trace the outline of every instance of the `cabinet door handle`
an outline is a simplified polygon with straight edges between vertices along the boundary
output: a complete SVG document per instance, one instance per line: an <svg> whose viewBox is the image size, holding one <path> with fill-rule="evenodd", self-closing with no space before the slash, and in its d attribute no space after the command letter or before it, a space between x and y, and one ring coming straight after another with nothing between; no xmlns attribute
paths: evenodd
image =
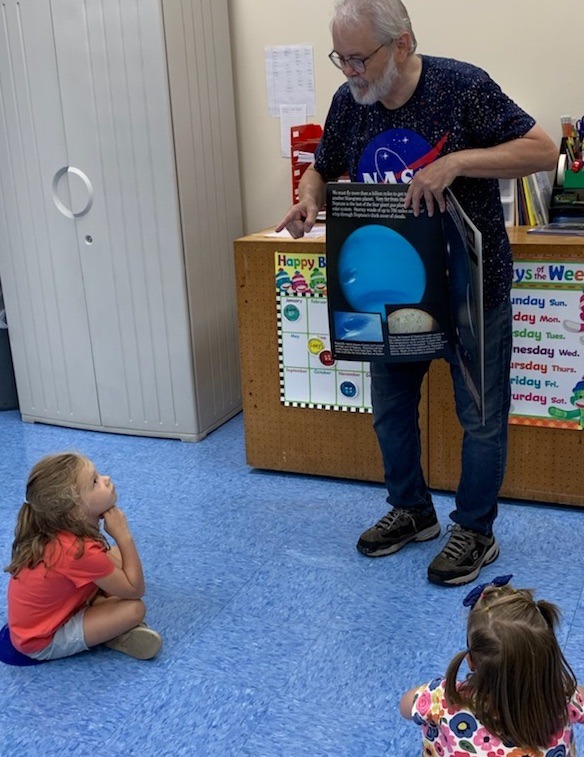
<svg viewBox="0 0 584 757"><path fill-rule="evenodd" d="M55 173L52 184L52 192L54 204L61 213L68 218L72 219L80 217L86 214L91 208L93 203L94 195L92 184L86 174L78 168L71 166L64 166ZM58 190L58 185L62 177L67 174L71 174L80 178L84 185L87 192L87 198L85 204L80 210L76 211L66 206L59 197Z"/></svg>

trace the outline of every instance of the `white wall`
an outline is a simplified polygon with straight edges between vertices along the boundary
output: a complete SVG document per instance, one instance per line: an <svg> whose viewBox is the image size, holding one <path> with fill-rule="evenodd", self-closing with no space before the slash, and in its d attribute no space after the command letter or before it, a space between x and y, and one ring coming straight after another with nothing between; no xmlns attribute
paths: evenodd
<svg viewBox="0 0 584 757"><path fill-rule="evenodd" d="M577 34L583 19L573 3L560 0L406 0L418 41L418 52L457 58L481 66L559 142L561 114L580 115L584 112L584 45ZM280 157L279 120L268 115L264 60L264 46L308 43L314 46L315 84L318 112L308 120L323 124L332 94L345 78L326 58L332 47L329 28L334 0L229 0L235 82L245 232L249 233L275 224L291 203L290 161Z"/></svg>

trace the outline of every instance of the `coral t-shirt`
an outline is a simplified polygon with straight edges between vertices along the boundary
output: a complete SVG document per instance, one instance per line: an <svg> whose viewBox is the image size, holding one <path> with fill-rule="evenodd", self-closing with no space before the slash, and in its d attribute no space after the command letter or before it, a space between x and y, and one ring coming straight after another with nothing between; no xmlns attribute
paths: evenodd
<svg viewBox="0 0 584 757"><path fill-rule="evenodd" d="M85 605L98 586L93 582L111 574L115 566L108 556L104 545L98 541L84 538L84 554L80 557L76 557L79 547L77 537L68 532L61 532L45 550L45 555L50 555L48 568L44 561L31 569L26 567L10 579L8 587L8 624L12 643L20 652L27 653L40 651L50 644L56 630Z"/></svg>

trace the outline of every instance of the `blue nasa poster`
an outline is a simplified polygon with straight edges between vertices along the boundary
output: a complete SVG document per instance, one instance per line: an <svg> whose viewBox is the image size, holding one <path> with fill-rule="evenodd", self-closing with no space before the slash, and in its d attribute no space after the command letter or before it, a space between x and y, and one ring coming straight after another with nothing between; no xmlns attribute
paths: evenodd
<svg viewBox="0 0 584 757"><path fill-rule="evenodd" d="M457 357L461 362L467 383L479 407L483 405L482 330L482 267L480 234L463 212L452 193L447 193L447 212L428 216L424 209L416 218L411 209L403 208L407 185L332 182L327 185L327 213L326 242L328 281L328 302L331 349L336 360L402 362Z"/></svg>

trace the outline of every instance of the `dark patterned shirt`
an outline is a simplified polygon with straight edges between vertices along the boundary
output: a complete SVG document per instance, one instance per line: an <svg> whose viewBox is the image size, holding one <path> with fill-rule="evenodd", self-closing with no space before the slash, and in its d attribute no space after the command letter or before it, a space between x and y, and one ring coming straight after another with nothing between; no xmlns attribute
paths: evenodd
<svg viewBox="0 0 584 757"><path fill-rule="evenodd" d="M348 173L352 181L371 182L409 182L415 172L439 157L459 150L490 147L525 135L535 124L535 120L515 104L483 70L470 64L444 58L421 56L423 66L420 80L411 98L401 108L389 110L379 102L369 106L356 103L346 82L335 93L325 124L323 136L316 152L315 167L327 182ZM512 254L506 231L497 180L459 177L450 186L462 207L482 233L483 244L485 308L492 308L508 296L512 280Z"/></svg>

